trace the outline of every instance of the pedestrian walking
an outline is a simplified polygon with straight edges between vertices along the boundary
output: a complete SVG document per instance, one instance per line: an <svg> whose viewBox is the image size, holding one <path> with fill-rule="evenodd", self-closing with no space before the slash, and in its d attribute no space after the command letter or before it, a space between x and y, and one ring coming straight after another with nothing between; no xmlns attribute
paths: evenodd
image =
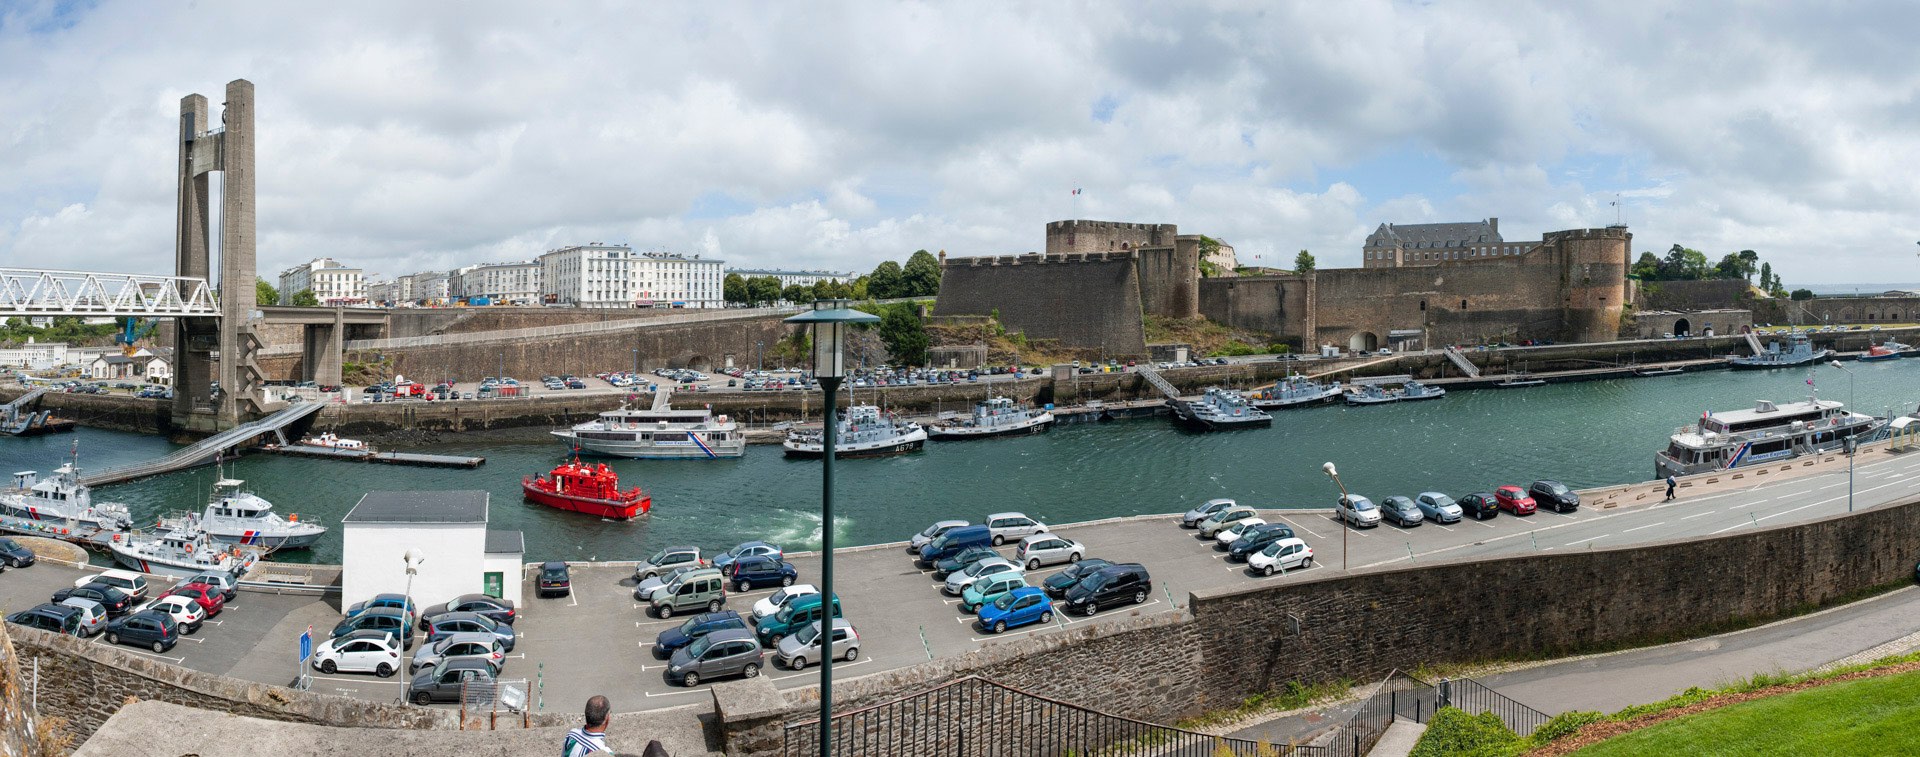
<svg viewBox="0 0 1920 757"><path fill-rule="evenodd" d="M1675 477L1670 474L1666 479L1666 485L1667 487L1665 501L1671 501L1676 499L1676 494L1677 482Z"/></svg>
<svg viewBox="0 0 1920 757"><path fill-rule="evenodd" d="M601 695L594 695L587 700L585 707L585 724L569 731L564 739L562 757L582 757L598 753L612 754L612 749L606 745L606 730L610 708L609 700Z"/></svg>

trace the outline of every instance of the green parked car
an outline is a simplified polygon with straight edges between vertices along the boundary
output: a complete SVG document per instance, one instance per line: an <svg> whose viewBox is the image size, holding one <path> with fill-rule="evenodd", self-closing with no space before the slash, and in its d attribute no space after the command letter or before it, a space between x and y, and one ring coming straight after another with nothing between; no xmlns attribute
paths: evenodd
<svg viewBox="0 0 1920 757"><path fill-rule="evenodd" d="M772 616L760 621L756 628L756 636L762 648L776 649L781 640L814 622L820 620L821 597L816 594L796 598ZM836 594L833 599L833 617L843 617L843 608Z"/></svg>
<svg viewBox="0 0 1920 757"><path fill-rule="evenodd" d="M962 593L962 609L969 613L977 613L980 607L993 602L1001 596L1018 588L1025 588L1029 586L1022 571L1015 570L993 575L973 582Z"/></svg>

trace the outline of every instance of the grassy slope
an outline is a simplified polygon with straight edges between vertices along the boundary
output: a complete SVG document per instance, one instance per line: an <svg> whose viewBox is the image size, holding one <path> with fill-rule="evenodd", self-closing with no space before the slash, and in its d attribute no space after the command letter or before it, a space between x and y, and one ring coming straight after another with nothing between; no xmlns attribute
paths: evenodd
<svg viewBox="0 0 1920 757"><path fill-rule="evenodd" d="M1755 700L1670 721L1605 741L1576 752L1580 757L1616 757L1628 755L1901 755L1920 754L1920 673L1910 673L1823 686L1787 695Z"/></svg>

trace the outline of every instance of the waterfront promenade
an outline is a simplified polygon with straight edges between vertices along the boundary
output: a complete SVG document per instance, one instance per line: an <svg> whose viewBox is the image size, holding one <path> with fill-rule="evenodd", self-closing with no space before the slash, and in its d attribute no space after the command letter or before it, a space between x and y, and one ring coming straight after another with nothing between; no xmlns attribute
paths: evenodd
<svg viewBox="0 0 1920 757"><path fill-rule="evenodd" d="M847 614L862 635L862 659L835 667L837 681L959 655L1008 638L1051 633L1128 616L1180 611L1194 590L1313 580L1340 572L1343 555L1353 571L1391 570L1410 561L1423 565L1564 550L1594 550L1680 539L1709 537L1842 515L1847 511L1846 459L1827 455L1818 463L1763 477L1700 476L1690 480L1678 502L1662 503L1654 483L1587 492L1582 510L1568 515L1550 513L1402 529L1390 525L1346 534L1327 510L1269 511L1264 516L1290 525L1317 550L1314 567L1272 577L1255 577L1163 514L1060 526L1057 531L1085 543L1091 556L1147 564L1156 584L1154 595L1142 606L1112 609L1093 618L1057 617L1055 622L998 636L980 633L927 573L914 568L900 543L843 550L836 565ZM548 709L566 709L594 692L611 695L623 712L704 702L707 688L668 687L660 676L664 664L646 649L657 633L684 620L657 620L644 614L631 597L631 562L576 566L571 598L529 600L517 625L522 638L503 675L534 680ZM207 630L165 654L152 657L206 671L280 685L292 680L297 636L311 624L322 635L340 618L336 600L248 592ZM1920 495L1920 456L1875 450L1862 453L1856 473L1856 507L1863 509ZM8 572L0 596L11 610L33 605L82 574L76 569L45 562L30 569ZM400 696L401 680L350 675L314 676L315 690L392 702ZM793 689L817 683L817 672L769 668L765 674L779 689ZM818 576L818 555L792 555L803 582ZM768 590L730 595L729 608L744 611ZM921 524L902 523L903 536ZM1888 639L1861 639L1864 648ZM1364 492L1377 498L1393 492Z"/></svg>

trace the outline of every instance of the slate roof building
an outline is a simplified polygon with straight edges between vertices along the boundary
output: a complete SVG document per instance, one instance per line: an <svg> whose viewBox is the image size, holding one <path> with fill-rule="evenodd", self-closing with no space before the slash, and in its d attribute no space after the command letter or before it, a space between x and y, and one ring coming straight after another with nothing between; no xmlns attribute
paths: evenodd
<svg viewBox="0 0 1920 757"><path fill-rule="evenodd" d="M1442 262L1488 260L1521 255L1540 246L1541 242L1507 242L1499 233L1498 218L1489 218L1482 221L1399 225L1384 222L1366 239L1363 249L1363 268L1378 268L1436 265Z"/></svg>

